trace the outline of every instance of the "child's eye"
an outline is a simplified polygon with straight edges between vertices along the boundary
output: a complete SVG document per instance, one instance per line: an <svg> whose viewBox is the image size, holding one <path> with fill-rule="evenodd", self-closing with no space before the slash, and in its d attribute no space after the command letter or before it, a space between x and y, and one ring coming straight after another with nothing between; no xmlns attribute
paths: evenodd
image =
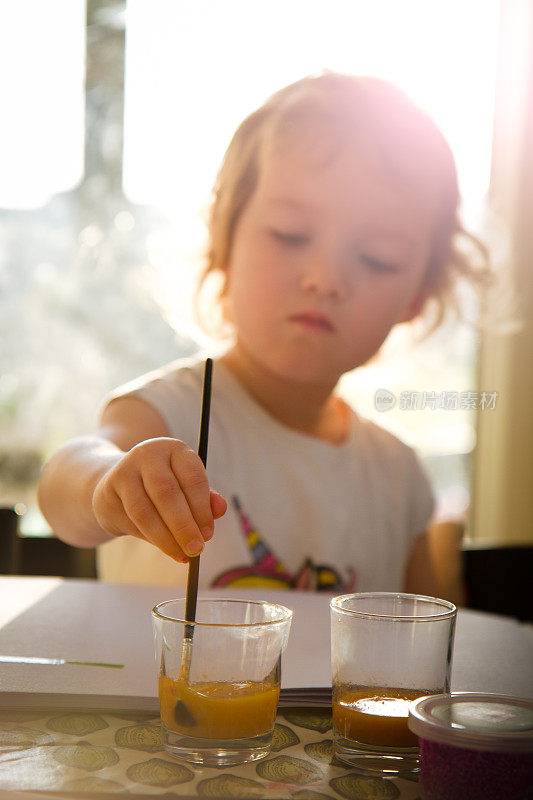
<svg viewBox="0 0 533 800"><path fill-rule="evenodd" d="M392 264L387 263L373 257L365 254L361 254L360 257L361 261L373 271L377 273L395 273L399 271L398 267Z"/></svg>
<svg viewBox="0 0 533 800"><path fill-rule="evenodd" d="M288 231L280 231L272 228L270 232L272 237L283 244L292 245L298 245L305 244L309 241L309 237L305 234L295 233Z"/></svg>

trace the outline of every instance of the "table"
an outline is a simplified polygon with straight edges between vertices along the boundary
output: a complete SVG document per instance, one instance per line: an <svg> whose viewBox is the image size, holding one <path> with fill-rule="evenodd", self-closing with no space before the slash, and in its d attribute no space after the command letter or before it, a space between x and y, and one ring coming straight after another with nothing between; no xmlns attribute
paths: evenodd
<svg viewBox="0 0 533 800"><path fill-rule="evenodd" d="M157 692L150 610L155 603L180 595L169 587L112 585L91 581L50 578L0 577L0 654L59 658L124 664L121 670L68 665L0 664L0 718L0 745L2 730L12 746L16 736L35 737L32 753L68 748L78 758L86 746L101 748L93 751L104 759L94 773L78 766L79 777L68 776L67 785L100 796L116 797L115 765L105 764L104 750L112 761L108 737L131 737L139 731L117 733L119 728L141 725L152 749L114 748L131 776L155 766L167 776L157 785L131 780L126 788L134 797L162 796L169 788L181 796L232 796L217 770L204 770L183 782L172 783L171 767L177 764L158 747L154 713ZM487 691L533 698L533 627L508 618L460 609L458 615L452 677L452 691ZM281 759L285 765L299 764L306 745L315 754L309 763L307 778L294 782L261 778L256 764L231 769L231 774L242 781L234 791L239 793L248 785L250 796L324 800L354 797L419 798L418 784L401 779L355 787L356 776L339 766L328 763L328 721L321 717L308 727L288 718L281 708L277 732L298 737L299 743L285 746L268 760ZM224 596L273 600L292 607L295 613L288 647L283 659L283 685L287 687L328 686L331 682L329 655L329 596L295 592L253 590L223 591ZM19 788L1 777L14 765L3 757L0 746L0 800L8 789ZM56 722L62 708L71 710L74 704L87 712L75 723ZM42 693L53 694L54 715L30 711L42 703ZM36 788L28 778L17 798ZM28 709L14 716L11 707L22 702ZM201 593L205 596L221 595L219 590Z"/></svg>

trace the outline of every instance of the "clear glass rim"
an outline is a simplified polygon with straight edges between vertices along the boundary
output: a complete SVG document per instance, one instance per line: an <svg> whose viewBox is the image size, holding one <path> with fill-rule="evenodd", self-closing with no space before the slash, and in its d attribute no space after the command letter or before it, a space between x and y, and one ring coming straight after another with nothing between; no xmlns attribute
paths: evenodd
<svg viewBox="0 0 533 800"><path fill-rule="evenodd" d="M286 623L292 620L293 611L285 606L267 601L256 601L232 598L220 598L198 598L197 605L205 604L222 603L235 606L244 604L259 607L268 607L276 610L279 614L278 618L254 622L216 622L188 621L185 617L169 616L162 613L162 609L176 603L185 603L185 598L176 598L156 604L152 609L153 618L172 623L192 625L200 627L233 628L250 628L269 627Z"/></svg>
<svg viewBox="0 0 533 800"><path fill-rule="evenodd" d="M457 607L452 603L441 598L405 593L383 592L368 592L366 593L356 593L343 595L332 598L329 606L332 611L354 617L372 619L414 623L415 622L440 621L456 617ZM439 607L444 610L425 614L409 614L374 612L366 610L343 608L342 603L348 600L362 599L369 600L373 598L381 600L403 599L413 600Z"/></svg>

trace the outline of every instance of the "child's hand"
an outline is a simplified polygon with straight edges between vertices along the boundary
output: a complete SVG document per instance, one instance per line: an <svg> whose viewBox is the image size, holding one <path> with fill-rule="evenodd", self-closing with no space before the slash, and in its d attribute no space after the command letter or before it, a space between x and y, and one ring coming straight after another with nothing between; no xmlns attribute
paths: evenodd
<svg viewBox="0 0 533 800"><path fill-rule="evenodd" d="M189 556L198 555L214 532L214 521L225 513L227 505L222 496L210 488L206 472L198 455L182 441L169 438L157 438L141 442L124 454L116 464L106 471L94 490L92 502L94 513L99 524L105 531L114 536L129 534L148 541L176 560L187 561Z"/></svg>

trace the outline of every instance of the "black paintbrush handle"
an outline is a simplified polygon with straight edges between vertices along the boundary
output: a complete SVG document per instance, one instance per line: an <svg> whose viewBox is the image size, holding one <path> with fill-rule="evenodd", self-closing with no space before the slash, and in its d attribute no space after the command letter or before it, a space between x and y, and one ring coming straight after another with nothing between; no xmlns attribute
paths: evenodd
<svg viewBox="0 0 533 800"><path fill-rule="evenodd" d="M212 376L212 371L213 363L211 358L207 358L205 364L201 417L198 450L198 454L205 468L207 461L208 439L210 411ZM186 599L185 620L195 622L197 600L200 556L196 556L189 559ZM186 632L187 637L192 639L192 631L190 627Z"/></svg>

